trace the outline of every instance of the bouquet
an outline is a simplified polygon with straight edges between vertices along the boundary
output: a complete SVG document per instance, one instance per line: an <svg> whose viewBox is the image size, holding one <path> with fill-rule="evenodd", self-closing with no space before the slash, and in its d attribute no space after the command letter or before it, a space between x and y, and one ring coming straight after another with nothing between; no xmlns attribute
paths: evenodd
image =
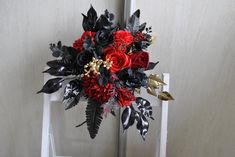
<svg viewBox="0 0 235 157"><path fill-rule="evenodd" d="M140 94L141 87L146 89L148 93L162 100L173 100L172 96L167 92L159 92L158 89L165 83L155 74L147 75L144 71L151 70L156 66L158 62L150 62L147 48L152 44L151 27L146 27L146 23L140 24L139 18L140 16L140 10L138 10L132 15L124 28L119 25L114 23L114 15L107 10L98 17L95 9L91 6L86 15L82 14L83 20L82 24L84 31L82 35L74 42L72 46L64 46L60 41L56 44L50 44L50 48L53 56L57 59L46 62L49 68L43 72L55 76L54 78L48 80L38 93L43 93L50 94L55 92L64 87L63 101L66 110L71 108L78 104L81 97L83 97L87 100L86 113L86 120L81 125L86 123L91 138L95 138L98 132L102 119L110 113L115 116L115 114L119 108L124 108L121 118L124 131L136 122L136 127L144 140L149 127L148 118L153 119L152 114L152 108L149 101L141 97L136 95Z"/></svg>

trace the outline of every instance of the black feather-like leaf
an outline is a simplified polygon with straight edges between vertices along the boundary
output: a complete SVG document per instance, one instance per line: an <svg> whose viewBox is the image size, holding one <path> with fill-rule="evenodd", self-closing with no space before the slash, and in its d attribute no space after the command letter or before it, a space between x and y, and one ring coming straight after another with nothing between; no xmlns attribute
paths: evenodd
<svg viewBox="0 0 235 157"><path fill-rule="evenodd" d="M130 107L126 107L128 108L125 108L122 114L121 119L124 131L125 130L127 129L134 124L136 116L136 114L135 110L134 110Z"/></svg>
<svg viewBox="0 0 235 157"><path fill-rule="evenodd" d="M55 92L59 90L62 86L62 80L63 82L62 78L55 78L48 80L40 91L37 92L37 94L39 93L43 93L50 94Z"/></svg>
<svg viewBox="0 0 235 157"><path fill-rule="evenodd" d="M143 139L144 141L145 139L145 135L147 134L149 127L149 123L145 116L143 115L139 115L139 117L137 121L137 125L136 126L139 132Z"/></svg>
<svg viewBox="0 0 235 157"><path fill-rule="evenodd" d="M146 70L151 70L155 68L155 67L159 62L160 61L153 63L155 62L149 62L149 64Z"/></svg>
<svg viewBox="0 0 235 157"><path fill-rule="evenodd" d="M136 97L136 103L139 110L143 115L148 117L152 119L153 119L152 114L152 106L151 106L149 101L145 99L140 97Z"/></svg>
<svg viewBox="0 0 235 157"><path fill-rule="evenodd" d="M79 80L73 80L69 82L66 86L64 90L64 96L63 101L65 104L65 110L69 109L77 105L79 101L81 96L82 96L82 89L83 89Z"/></svg>
<svg viewBox="0 0 235 157"><path fill-rule="evenodd" d="M86 120L89 133L91 138L94 139L96 136L98 132L100 124L101 124L103 117L102 118L103 109L104 108L102 108L100 103L92 99L88 99L88 104L86 108Z"/></svg>

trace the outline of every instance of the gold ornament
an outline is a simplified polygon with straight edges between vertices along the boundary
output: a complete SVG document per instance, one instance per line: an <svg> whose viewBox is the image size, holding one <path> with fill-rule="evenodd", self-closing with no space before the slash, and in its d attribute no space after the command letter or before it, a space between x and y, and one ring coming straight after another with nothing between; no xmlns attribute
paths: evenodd
<svg viewBox="0 0 235 157"><path fill-rule="evenodd" d="M102 66L107 68L107 69L111 68L113 62L108 59L105 61L104 61L101 59L97 59L93 57L92 60L93 61L91 61L84 66L84 75L89 77L91 72L95 74L98 74L99 76L100 72L99 73L100 66Z"/></svg>
<svg viewBox="0 0 235 157"><path fill-rule="evenodd" d="M166 91L162 91L164 92L159 92L158 97L158 99L166 101L170 100L174 100L174 99L171 95L171 94Z"/></svg>

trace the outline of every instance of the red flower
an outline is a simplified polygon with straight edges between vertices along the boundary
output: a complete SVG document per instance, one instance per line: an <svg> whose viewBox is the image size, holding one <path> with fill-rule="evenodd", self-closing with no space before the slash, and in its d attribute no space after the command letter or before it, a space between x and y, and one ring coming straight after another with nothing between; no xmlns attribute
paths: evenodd
<svg viewBox="0 0 235 157"><path fill-rule="evenodd" d="M124 88L119 88L117 91L118 94L117 97L119 105L123 107L125 106L129 106L133 103L132 102L136 100L135 96L128 90Z"/></svg>
<svg viewBox="0 0 235 157"><path fill-rule="evenodd" d="M119 50L113 49L109 49L111 50L106 50L107 52L105 53L107 53L105 57L106 61L108 59L113 62L111 67L110 70L110 71L114 73L123 69L123 68L130 67L131 63L131 61L129 55L128 55L124 53Z"/></svg>
<svg viewBox="0 0 235 157"><path fill-rule="evenodd" d="M110 97L114 96L114 89L112 84L108 83L104 86L99 85L97 76L95 75L91 75L90 77L86 76L83 77L83 81L82 86L84 87L84 91L87 96L94 99L102 104L108 101Z"/></svg>
<svg viewBox="0 0 235 157"><path fill-rule="evenodd" d="M130 58L131 56L131 64L132 62L131 68L147 68L149 63L149 55L148 53L143 51L138 51L140 52L136 52L132 54L131 54Z"/></svg>
<svg viewBox="0 0 235 157"><path fill-rule="evenodd" d="M77 39L73 44L73 48L74 48L80 51L78 52L80 52L84 49L83 46L84 41L86 36L91 36L92 37L92 41L96 40L95 39L95 32L87 31L86 31L82 34L81 38Z"/></svg>
<svg viewBox="0 0 235 157"><path fill-rule="evenodd" d="M104 55L105 54L112 53L113 52L117 52L117 53L121 52L121 51L117 49L116 50L114 46L109 46L107 47L103 50Z"/></svg>
<svg viewBox="0 0 235 157"><path fill-rule="evenodd" d="M136 42L143 41L145 38L143 34L141 32L137 32L135 35L134 40Z"/></svg>
<svg viewBox="0 0 235 157"><path fill-rule="evenodd" d="M114 46L119 49L123 51L124 53L126 49L126 46L130 45L134 40L134 38L130 32L125 30L120 30L114 33Z"/></svg>

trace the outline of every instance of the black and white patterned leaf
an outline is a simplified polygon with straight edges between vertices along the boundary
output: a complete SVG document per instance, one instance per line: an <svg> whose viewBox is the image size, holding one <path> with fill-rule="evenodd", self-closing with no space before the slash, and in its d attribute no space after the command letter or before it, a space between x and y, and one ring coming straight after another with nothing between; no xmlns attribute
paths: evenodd
<svg viewBox="0 0 235 157"><path fill-rule="evenodd" d="M137 125L136 126L139 132L143 139L144 141L145 139L145 135L147 134L149 127L149 123L145 116L143 115L139 115L139 117L137 121Z"/></svg>
<svg viewBox="0 0 235 157"><path fill-rule="evenodd" d="M39 93L43 93L50 94L55 92L59 90L62 86L62 80L63 82L62 78L55 78L48 80L40 91L37 92L37 94Z"/></svg>
<svg viewBox="0 0 235 157"><path fill-rule="evenodd" d="M102 118L103 109L104 108L102 108L100 103L92 99L88 99L88 104L86 108L86 117L87 127L91 138L94 139L96 136L98 132L100 124L101 124L103 117Z"/></svg>
<svg viewBox="0 0 235 157"><path fill-rule="evenodd" d="M125 130L127 129L134 124L136 116L136 114L135 110L130 107L126 107L123 112L121 118L122 123L124 131Z"/></svg>
<svg viewBox="0 0 235 157"><path fill-rule="evenodd" d="M77 105L79 101L81 96L82 96L82 87L79 81L80 80L73 80L69 82L66 86L64 90L64 94L63 103L65 103L65 110L69 109Z"/></svg>
<svg viewBox="0 0 235 157"><path fill-rule="evenodd" d="M139 110L143 115L148 117L152 119L153 119L152 114L152 106L151 106L149 101L145 99L140 97L136 97L136 103Z"/></svg>

